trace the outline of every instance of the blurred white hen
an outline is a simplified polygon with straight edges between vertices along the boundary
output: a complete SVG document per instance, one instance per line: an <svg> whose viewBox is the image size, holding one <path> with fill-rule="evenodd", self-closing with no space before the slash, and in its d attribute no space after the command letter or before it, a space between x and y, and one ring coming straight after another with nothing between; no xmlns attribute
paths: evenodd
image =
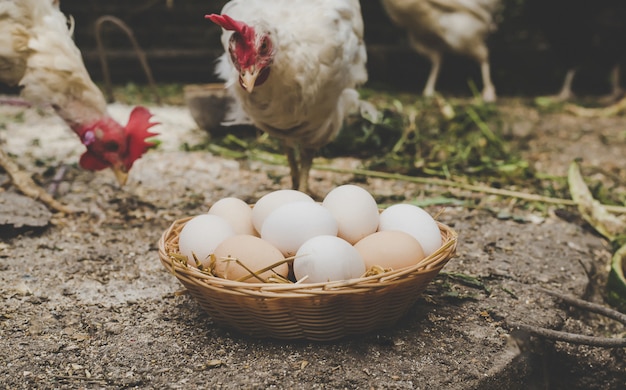
<svg viewBox="0 0 626 390"><path fill-rule="evenodd" d="M490 76L489 51L485 41L489 34L494 28L493 16L502 0L382 0L383 6L393 22L398 26L407 30L411 45L418 52L430 59L432 66L423 94L428 97L433 95L444 53L449 52L467 56L475 60L480 64L483 83L482 97L486 101L496 101L496 92Z"/></svg>

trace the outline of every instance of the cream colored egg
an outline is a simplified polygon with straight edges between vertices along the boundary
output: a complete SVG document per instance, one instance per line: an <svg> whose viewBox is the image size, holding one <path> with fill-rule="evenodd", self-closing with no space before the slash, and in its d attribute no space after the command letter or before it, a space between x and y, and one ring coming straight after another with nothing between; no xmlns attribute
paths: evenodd
<svg viewBox="0 0 626 390"><path fill-rule="evenodd" d="M397 204L389 207L380 214L379 231L396 230L403 231L410 234L417 239L423 249L426 257L433 253L442 246L441 232L436 222L428 212L417 206L409 204Z"/></svg>
<svg viewBox="0 0 626 390"><path fill-rule="evenodd" d="M250 235L236 235L226 239L216 248L214 253L216 260L214 271L215 275L230 280L237 280L252 274L246 268L256 273L285 259L282 253L274 246L258 237ZM244 282L258 283L266 281L268 277L278 274L284 278L288 277L288 263L283 263L270 270L263 272L259 276L262 280L252 277L245 279Z"/></svg>
<svg viewBox="0 0 626 390"><path fill-rule="evenodd" d="M306 193L295 190L278 190L269 193L261 197L254 206L252 212L252 219L255 229L260 233L264 222L268 215L277 208L288 203L298 201L305 201L314 203L314 200Z"/></svg>
<svg viewBox="0 0 626 390"><path fill-rule="evenodd" d="M212 205L207 214L217 215L227 220L232 226L235 233L239 234L258 235L252 223L252 208L247 203L240 199L233 197L227 197L219 200Z"/></svg>
<svg viewBox="0 0 626 390"><path fill-rule="evenodd" d="M400 231L380 231L367 236L362 239L354 245L355 249L359 252L368 270L373 266L379 266L385 269L389 268L395 270L411 266L416 264L425 257L423 249L417 240L408 233Z"/></svg>
<svg viewBox="0 0 626 390"><path fill-rule="evenodd" d="M358 251L346 241L336 236L324 235L314 237L306 241L298 250L293 263L294 275L298 281L305 283L316 283L340 280L346 280L361 277L365 272L365 265Z"/></svg>
<svg viewBox="0 0 626 390"><path fill-rule="evenodd" d="M367 190L355 185L348 184L337 187L330 191L323 200L322 205L328 209L335 218L338 224L338 236L353 244L368 235L373 233L377 230L379 222L379 212L377 204L374 198Z"/></svg>
<svg viewBox="0 0 626 390"><path fill-rule="evenodd" d="M321 235L337 235L338 229L337 223L328 209L315 202L301 201L288 203L276 209L266 218L261 231L261 237L275 246L287 257L293 256L301 245L307 240L313 237Z"/></svg>
<svg viewBox="0 0 626 390"><path fill-rule="evenodd" d="M209 265L209 256L222 241L229 237L235 235L234 231L229 222L223 218L216 215L203 214L192 218L185 225L182 229L179 235L179 252L188 258L188 265L195 266L195 264L192 253L200 260L205 267Z"/></svg>

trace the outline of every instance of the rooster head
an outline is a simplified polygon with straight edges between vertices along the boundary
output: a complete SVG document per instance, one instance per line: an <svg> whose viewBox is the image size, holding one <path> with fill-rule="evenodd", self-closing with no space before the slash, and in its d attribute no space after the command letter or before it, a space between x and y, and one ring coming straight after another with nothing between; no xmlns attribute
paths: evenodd
<svg viewBox="0 0 626 390"><path fill-rule="evenodd" d="M263 84L269 76L274 57L275 51L271 32L263 28L255 28L241 21L237 21L226 15L211 14L204 16L224 29L233 32L230 38L228 51L231 57L232 62L239 73L239 80L240 84L247 92L251 93L255 87Z"/></svg>
<svg viewBox="0 0 626 390"><path fill-rule="evenodd" d="M158 123L150 122L151 114L145 107L136 107L131 113L127 126L123 128L118 122L107 116L89 124L78 126L74 129L87 149L80 159L80 166L88 170L96 171L108 168L113 170L120 185L124 185L128 177L128 173L134 162L142 156L153 143L146 140L158 134L148 130Z"/></svg>

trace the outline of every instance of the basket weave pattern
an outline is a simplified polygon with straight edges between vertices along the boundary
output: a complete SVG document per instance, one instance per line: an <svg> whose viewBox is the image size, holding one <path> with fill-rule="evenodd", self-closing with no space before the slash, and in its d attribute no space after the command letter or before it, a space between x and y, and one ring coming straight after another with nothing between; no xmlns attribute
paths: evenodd
<svg viewBox="0 0 626 390"><path fill-rule="evenodd" d="M188 267L171 255L178 254L178 240L180 232L190 217L175 221L164 233L158 243L161 262L170 273L174 274L205 311L210 315L216 324L258 338L301 339L327 341L350 335L363 334L374 330L391 326L408 311L431 281L455 253L457 241L457 232L438 222L442 237L443 245L438 251L412 266L375 275L346 281L307 284L251 283L232 281L208 275L193 267Z"/></svg>

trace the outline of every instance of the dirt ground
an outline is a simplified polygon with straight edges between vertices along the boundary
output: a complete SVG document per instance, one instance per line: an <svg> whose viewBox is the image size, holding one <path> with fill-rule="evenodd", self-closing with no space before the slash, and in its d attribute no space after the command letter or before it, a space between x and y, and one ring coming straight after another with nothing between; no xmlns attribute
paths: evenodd
<svg viewBox="0 0 626 390"><path fill-rule="evenodd" d="M264 193L289 186L287 168L250 161L233 161L202 152L182 152L179 145L200 143L206 138L183 107L154 107L163 144L136 163L127 186L119 190L111 172L89 173L75 167L82 145L49 111L5 106L0 113L2 147L16 156L18 162L49 184L46 166L64 167L65 174L57 189L59 200L82 211L72 215L49 215L36 204L27 203L0 210L16 220L51 220L44 227L20 229L4 221L0 246L0 385L6 389L59 388L195 388L498 389L506 386L513 389L617 389L626 386L625 351L542 341L511 329L510 323L521 322L591 335L623 335L624 328L569 308L535 290L537 285L601 302L610 253L607 242L583 224L573 208L555 213L556 205L541 213L507 208L511 201L445 188L378 179L359 182L379 199L425 200L443 194L478 198L479 207L448 206L439 219L459 231L460 239L457 255L396 327L330 343L252 339L215 325L190 296L177 294L182 285L161 266L156 248L160 235L176 219L205 212L213 202L230 195L252 203ZM585 167L612 174L624 185L626 138L626 116L588 120L563 112L543 113L526 102L505 98L497 105L506 116L512 136L524 149L524 155L542 173L563 177L572 159L581 158ZM313 170L313 191L324 194L335 186L355 180L352 175ZM112 114L124 123L131 108L117 103L111 106ZM344 158L331 161L332 166L358 168L359 160ZM5 182L0 204L9 204L15 191ZM455 278L455 274L471 275L481 282L473 285ZM497 210L507 211L514 217L504 217ZM442 207L430 206L433 215Z"/></svg>

